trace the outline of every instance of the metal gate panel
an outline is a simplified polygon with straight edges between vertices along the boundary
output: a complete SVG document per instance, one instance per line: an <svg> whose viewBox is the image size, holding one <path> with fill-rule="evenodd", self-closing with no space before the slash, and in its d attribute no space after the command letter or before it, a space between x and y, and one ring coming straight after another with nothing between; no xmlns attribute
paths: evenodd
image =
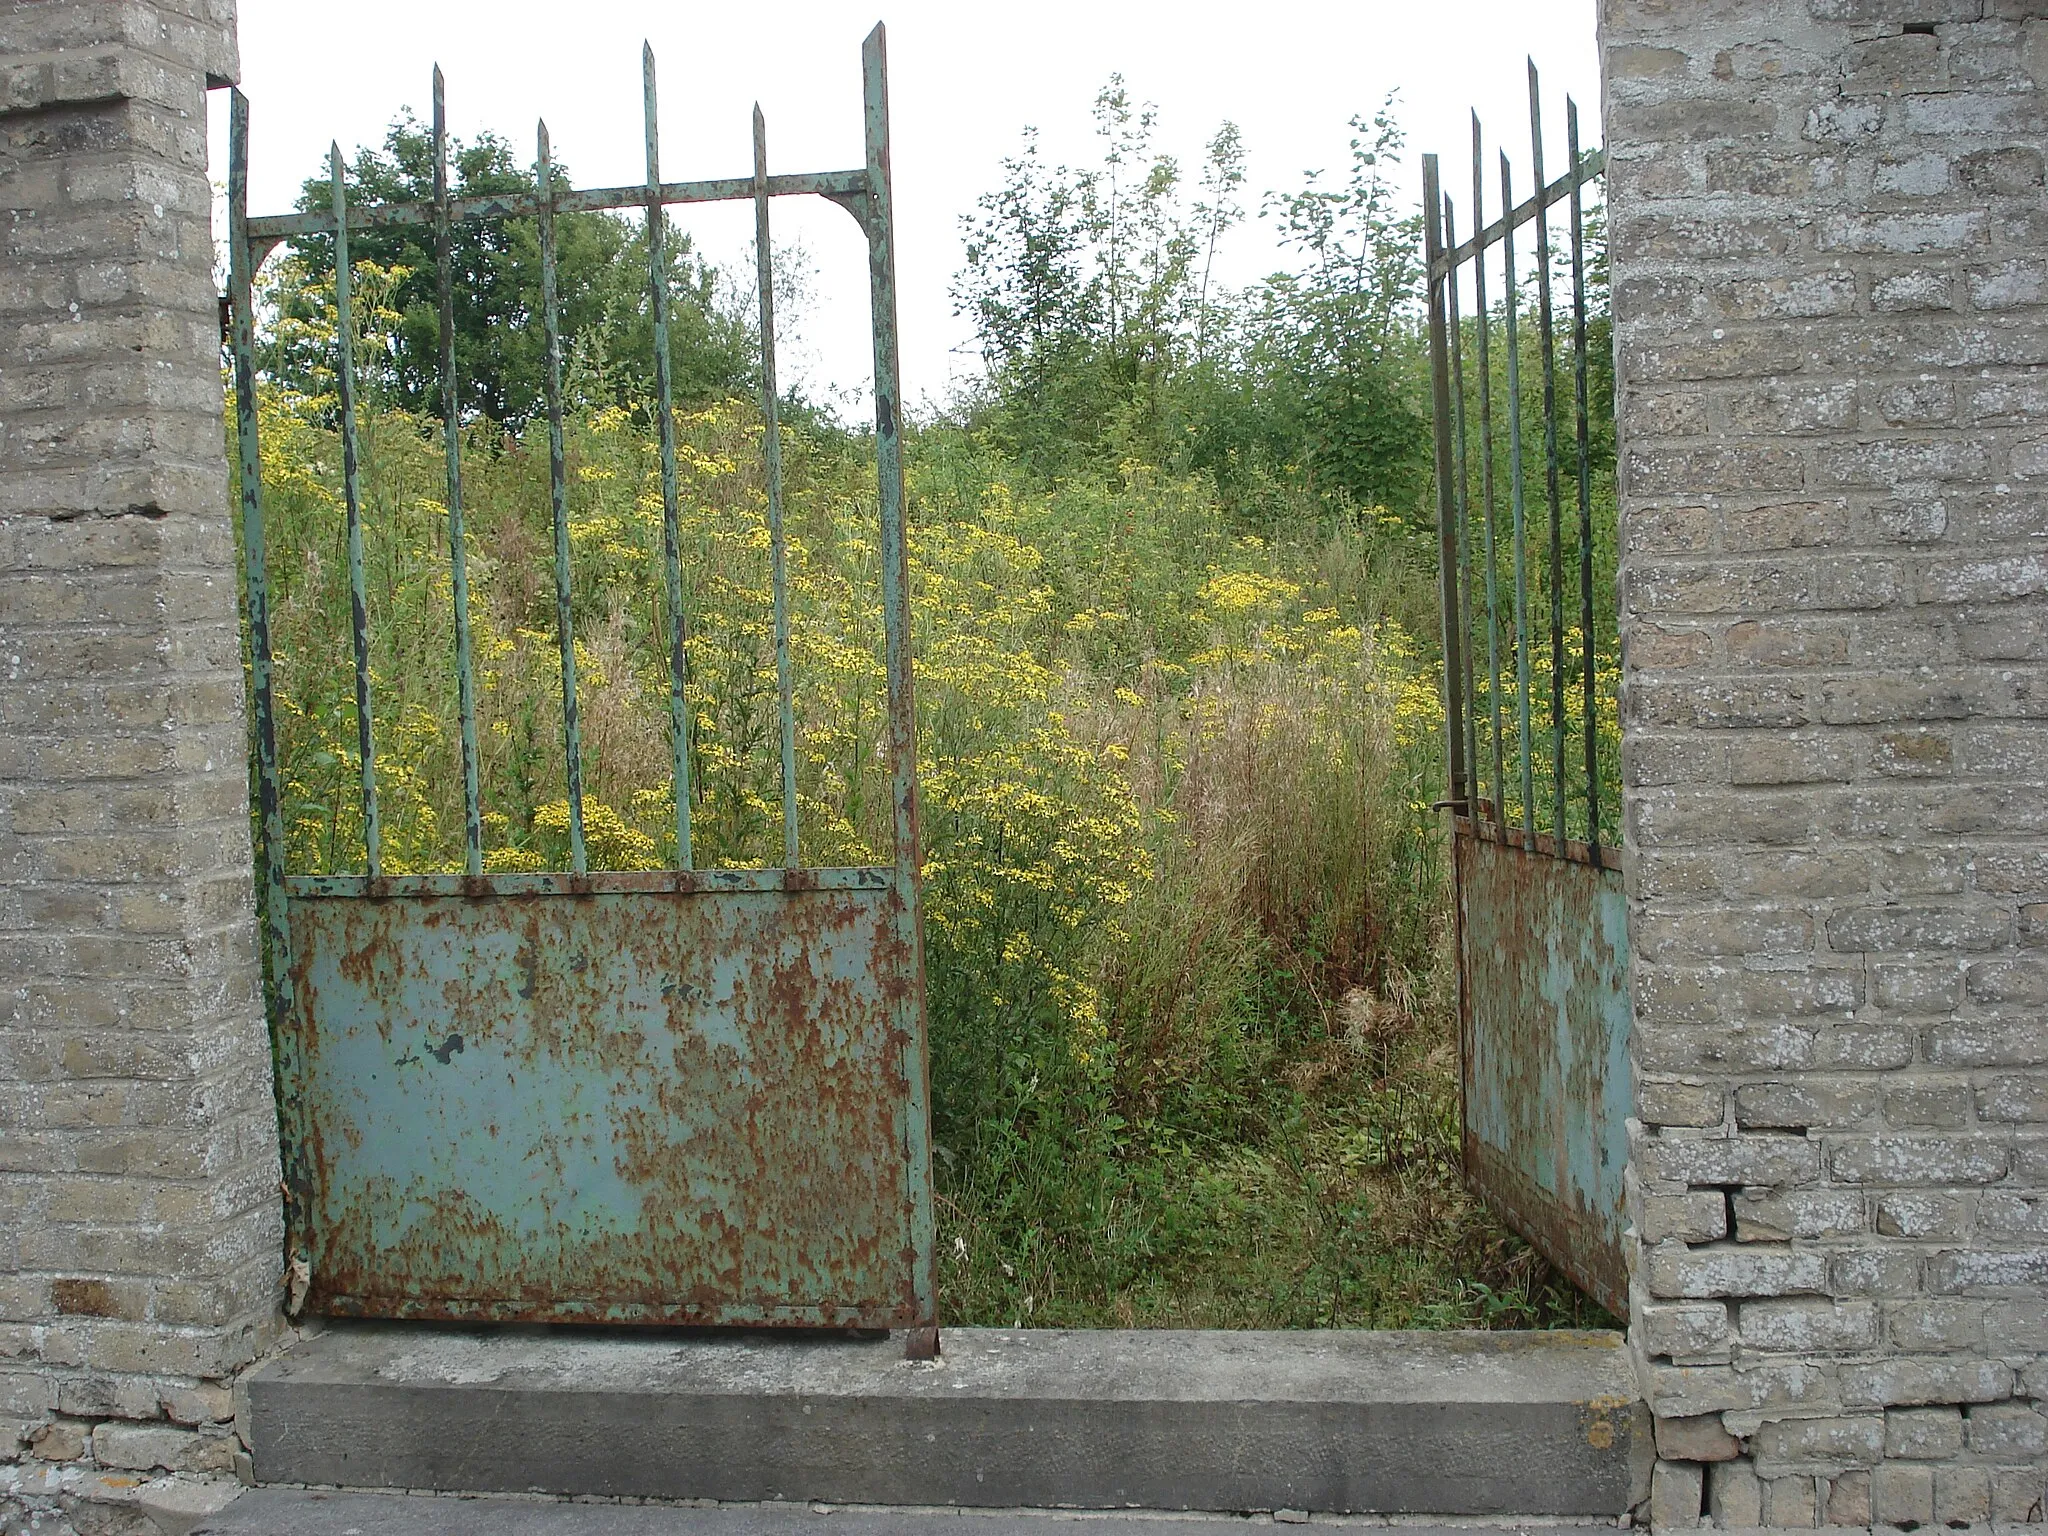
<svg viewBox="0 0 2048 1536"><path fill-rule="evenodd" d="M754 111L752 177L672 183L661 178L654 55L642 50L646 180L638 186L572 190L559 181L545 124L538 126L533 190L459 199L450 190L444 80L434 71L433 199L350 209L339 147L330 150L331 207L269 217L248 214L248 101L235 91L230 108L229 307L269 1012L276 1036L292 1311L477 1320L903 1326L914 1358L937 1352L935 1249L921 940L921 866L904 499L885 33L878 25L862 45L865 165L847 170L770 176L764 116ZM802 865L775 343L770 201L821 195L852 213L868 240L892 863L833 870ZM558 213L632 208L645 211L663 524L662 561L675 869L649 874L591 873L584 835L555 233ZM750 199L755 209L766 490L779 713L783 868L695 870L688 621L681 551L674 400L668 371L666 207ZM454 339L452 231L459 220L534 217L540 257L537 317L547 345L546 410L570 869L562 874L487 874L461 470L463 405ZM382 869L348 250L350 228L429 226L436 242L448 556L463 784L464 874L387 877ZM332 238L335 264L335 367L363 835L362 875L293 875L286 872L258 419L255 272L280 240Z"/></svg>
<svg viewBox="0 0 2048 1536"><path fill-rule="evenodd" d="M1456 839L1464 1159L1469 1184L1496 1212L1610 1311L1626 1313L1627 1276L1622 1256L1628 1116L1632 1113L1625 901L1620 869L1562 856L1497 839L1491 826L1460 818Z"/></svg>
<svg viewBox="0 0 2048 1536"><path fill-rule="evenodd" d="M310 1305L332 1314L461 1319L906 1326L918 1320L910 1169L923 1161L922 1119L908 1114L916 1037L912 974L889 869L730 875L586 876L572 895L559 877L389 879L376 896L348 892L357 881L292 881L295 1093L284 1108L307 1155Z"/></svg>
<svg viewBox="0 0 2048 1536"><path fill-rule="evenodd" d="M1612 753L1613 667L1602 673L1603 605L1595 600L1613 548L1596 525L1595 475L1611 476L1611 462L1596 462L1586 190L1604 173L1604 153L1580 148L1576 107L1566 99L1566 173L1546 180L1540 83L1529 64L1530 196L1518 203L1512 162L1498 154L1498 218L1487 219L1491 175L1476 114L1472 122L1470 237L1459 243L1455 200L1444 191L1437 156L1423 157L1424 219L1443 647L1447 808L1452 811L1465 1173L1469 1187L1573 1281L1617 1314L1626 1310L1623 1184L1632 1101L1625 903L1619 851L1601 844L1617 804ZM1533 262L1517 263L1517 230L1533 234ZM1552 210L1565 212L1564 250L1552 246ZM1472 312L1461 315L1461 273L1470 273ZM1569 271L1565 303L1553 287Z"/></svg>

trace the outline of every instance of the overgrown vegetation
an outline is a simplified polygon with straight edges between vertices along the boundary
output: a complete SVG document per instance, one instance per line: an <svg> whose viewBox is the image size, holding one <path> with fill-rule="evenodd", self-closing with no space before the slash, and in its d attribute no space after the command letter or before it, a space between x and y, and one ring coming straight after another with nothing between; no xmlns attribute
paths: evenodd
<svg viewBox="0 0 2048 1536"><path fill-rule="evenodd" d="M1397 215L1390 167L1400 139L1388 113L1361 125L1346 184L1267 200L1303 265L1244 294L1213 284L1214 246L1243 215L1241 146L1226 124L1185 210L1176 166L1151 151L1151 119L1115 81L1098 103L1104 160L1083 172L1044 166L1029 140L975 220L956 296L988 349L985 387L907 438L944 1314L959 1323L1532 1327L1600 1320L1596 1311L1462 1192L1441 826L1441 731L1412 223ZM570 529L591 864L656 868L673 860L658 483L642 374L645 245L595 214L569 386ZM461 814L445 520L429 378L432 268L412 246L357 247L370 618L386 870L460 868ZM471 356L496 372L464 434L488 867L564 868L567 848L544 434L531 422L535 361L505 336L534 303L518 221L464 258L495 272ZM759 413L742 391L752 354L711 273L692 268L699 369L680 417L697 861L736 866L779 862L776 717ZM261 424L291 868L358 867L355 733L327 286L317 248L273 264ZM806 412L785 434L804 860L866 863L888 848L871 442ZM414 195L418 130L401 123L381 157L358 158L366 196ZM501 146L462 160L477 183L518 170Z"/></svg>

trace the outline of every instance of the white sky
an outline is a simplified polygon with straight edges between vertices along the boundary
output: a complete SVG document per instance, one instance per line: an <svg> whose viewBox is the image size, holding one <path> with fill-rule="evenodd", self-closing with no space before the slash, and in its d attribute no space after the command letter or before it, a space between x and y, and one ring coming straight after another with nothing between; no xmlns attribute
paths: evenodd
<svg viewBox="0 0 2048 1536"><path fill-rule="evenodd" d="M1294 187L1311 166L1341 177L1352 113L1370 114L1391 89L1410 139L1405 173L1419 194L1419 154L1436 148L1462 207L1470 187L1468 108L1478 108L1493 144L1506 143L1526 195L1529 138L1524 55L1543 69L1547 168L1563 166L1563 96L1577 97L1587 144L1599 141L1593 0L1350 0L1267 0L1254 6L1202 0L1040 0L1000 6L931 0L778 0L748 5L690 6L616 0L357 0L341 12L299 0L240 0L243 87L251 102L251 213L285 212L336 138L346 153L375 142L403 105L428 118L432 64L445 69L451 130L463 138L489 127L530 155L536 117L546 116L555 149L581 187L641 181L640 41L651 40L661 69L662 173L669 181L751 173L749 109L758 98L767 116L772 171L826 170L861 164L859 43L877 18L888 22L904 386L910 402L943 397L950 377L975 368L970 327L954 315L948 288L961 260L958 217L995 184L1026 123L1038 125L1049 158L1079 163L1093 158L1090 101L1112 71L1160 111L1159 138L1193 182L1205 142L1226 116L1242 128L1249 193ZM780 199L775 206L777 238L801 240L816 264L816 303L784 343L784 370L814 387L865 390L869 369L864 243L850 217L818 199ZM675 209L707 257L751 272L751 205ZM1267 224L1251 218L1228 238L1223 279L1241 284L1283 263ZM213 97L214 178L225 179L225 92Z"/></svg>

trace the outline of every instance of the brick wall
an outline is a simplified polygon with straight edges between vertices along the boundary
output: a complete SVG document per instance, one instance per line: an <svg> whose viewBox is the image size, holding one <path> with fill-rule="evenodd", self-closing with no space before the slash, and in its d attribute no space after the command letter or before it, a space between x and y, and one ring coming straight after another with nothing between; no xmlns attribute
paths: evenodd
<svg viewBox="0 0 2048 1536"><path fill-rule="evenodd" d="M1630 1179L1636 1239L1632 1334L1659 1429L1657 1523L1738 1526L2040 1520L2048 1457L2048 1060L2048 393L2047 12L2043 0L1604 0L1603 48L1622 453L1624 725L1638 1112Z"/></svg>
<svg viewBox="0 0 2048 1536"><path fill-rule="evenodd" d="M235 1451L228 1380L276 1334L281 1237L270 1057L258 994L234 554L228 507L205 123L205 86L236 74L232 0L0 0L0 956L0 1454L123 1468L227 1468Z"/></svg>

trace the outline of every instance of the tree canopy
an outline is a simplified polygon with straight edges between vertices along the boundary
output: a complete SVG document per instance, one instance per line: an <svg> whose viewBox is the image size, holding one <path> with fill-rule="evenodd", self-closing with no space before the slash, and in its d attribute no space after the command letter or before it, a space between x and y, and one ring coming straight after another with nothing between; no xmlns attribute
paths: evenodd
<svg viewBox="0 0 2048 1536"><path fill-rule="evenodd" d="M1049 477L1114 467L1129 457L1211 472L1227 498L1240 501L1277 476L1349 505L1408 505L1427 479L1428 431L1412 387L1423 369L1417 303L1419 221L1396 208L1401 132L1388 109L1355 120L1345 181L1329 188L1312 172L1298 190L1266 196L1261 210L1302 265L1233 292L1215 282L1215 254L1224 235L1243 220L1244 147L1236 125L1223 122L1209 142L1190 202L1179 162L1154 147L1155 116L1114 76L1095 100L1098 163L1078 169L1048 163L1033 129L1003 166L1003 179L962 222L967 261L954 286L956 309L976 326L988 374L975 410L1010 450Z"/></svg>
<svg viewBox="0 0 2048 1536"><path fill-rule="evenodd" d="M452 232L455 350L463 412L516 426L542 408L546 341L540 319L540 252L536 219L461 220ZM565 349L621 404L643 407L652 390L653 328L645 222L605 212L568 212L556 216L559 306ZM418 412L438 411L439 301L434 231L426 225L350 229L351 263L370 262L396 275L387 303L396 314L386 351L359 360L365 389L382 391L389 403ZM665 240L672 384L679 401L707 400L750 390L757 375L757 346L747 316L720 303L716 273L695 254L687 234L671 228ZM351 205L425 200L433 196L432 134L408 112L391 125L380 148L362 148L344 171ZM531 190L535 172L520 162L508 141L487 131L469 142L450 141L451 180L456 197ZM333 238L316 236L299 244L312 292L332 288ZM310 377L328 366L325 357L293 357L288 347L275 372L288 382ZM330 178L305 180L297 206L324 212L333 206ZM290 293L280 300L287 310L309 300ZM557 185L569 187L567 170L556 164Z"/></svg>

